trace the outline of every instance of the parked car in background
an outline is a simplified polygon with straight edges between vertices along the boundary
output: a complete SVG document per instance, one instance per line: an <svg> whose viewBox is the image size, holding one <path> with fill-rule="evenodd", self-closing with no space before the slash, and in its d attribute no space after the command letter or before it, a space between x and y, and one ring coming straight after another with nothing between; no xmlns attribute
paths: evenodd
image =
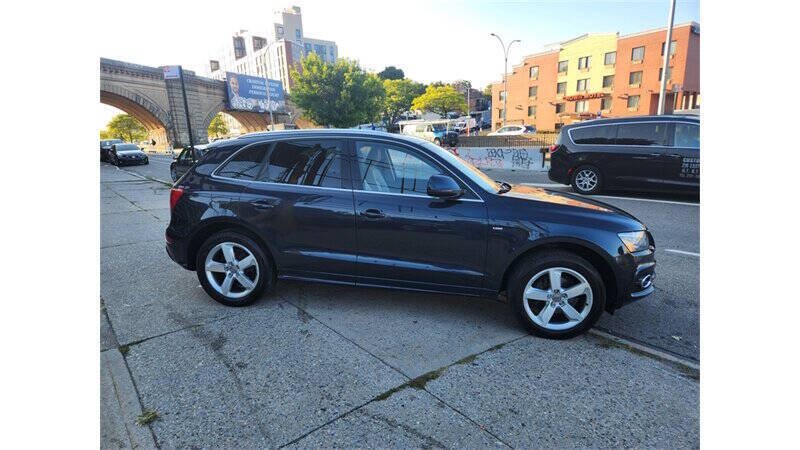
<svg viewBox="0 0 800 450"><path fill-rule="evenodd" d="M129 143L116 143L118 144L113 144L109 153L109 162L117 166L129 164L149 164L149 159L145 153L135 144Z"/></svg>
<svg viewBox="0 0 800 450"><path fill-rule="evenodd" d="M700 121L699 116L683 115L661 115L595 120L563 126L551 151L551 166L548 177L557 183L571 184L574 190L582 194L594 194L605 190L622 189L626 190L689 193L698 193L700 184Z"/></svg>
<svg viewBox="0 0 800 450"><path fill-rule="evenodd" d="M177 181L194 163L204 155L208 148L216 144L225 141L213 141L211 144L194 146L194 148L190 147L184 148L173 160L170 165L170 174L173 181Z"/></svg>
<svg viewBox="0 0 800 450"><path fill-rule="evenodd" d="M447 150L420 138L361 130L314 129L248 135L222 143L201 157L173 187L170 196L171 219L166 231L166 250L173 261L195 272L204 290L216 301L233 307L254 303L280 279L300 280L478 296L496 296L504 290L518 318L531 332L551 338L566 338L584 332L606 311L611 312L654 291L655 244L645 225L629 214L610 205L571 194L495 181Z"/></svg>
<svg viewBox="0 0 800 450"><path fill-rule="evenodd" d="M404 124L402 130L402 134L419 137L440 146L444 145L453 147L457 145L458 141L458 132L447 129L447 121L438 121L436 122L423 122Z"/></svg>
<svg viewBox="0 0 800 450"><path fill-rule="evenodd" d="M100 140L100 161L105 162L110 161L109 157L109 153L111 149L112 145L124 143L124 141L120 139L112 139L108 140Z"/></svg>
<svg viewBox="0 0 800 450"><path fill-rule="evenodd" d="M531 125L507 125L499 129L488 134L490 136L505 136L516 135L531 134L536 133L536 128Z"/></svg>

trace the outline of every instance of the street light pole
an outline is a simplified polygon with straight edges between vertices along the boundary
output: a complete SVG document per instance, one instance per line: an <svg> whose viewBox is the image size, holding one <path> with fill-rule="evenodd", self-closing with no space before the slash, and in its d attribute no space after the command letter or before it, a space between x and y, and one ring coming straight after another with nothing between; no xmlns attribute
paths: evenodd
<svg viewBox="0 0 800 450"><path fill-rule="evenodd" d="M508 94L507 89L507 68L508 52L512 44L516 42L521 42L518 40L514 40L509 43L507 47L504 44L502 40L498 35L494 33L490 33L490 36L494 36L498 39L502 48L504 52L504 93L503 122L503 126L507 125L506 124L507 110L507 98Z"/></svg>
<svg viewBox="0 0 800 450"><path fill-rule="evenodd" d="M670 55L672 32L674 20L675 0L672 0L669 12L669 16L666 40L664 46L664 52L659 96L658 111L658 115L663 115L665 107L665 96L667 77L667 71Z"/></svg>

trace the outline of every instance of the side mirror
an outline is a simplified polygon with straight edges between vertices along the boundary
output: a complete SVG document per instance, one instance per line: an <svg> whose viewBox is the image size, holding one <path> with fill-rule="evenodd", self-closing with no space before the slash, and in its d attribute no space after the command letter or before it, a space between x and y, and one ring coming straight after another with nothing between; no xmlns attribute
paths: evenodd
<svg viewBox="0 0 800 450"><path fill-rule="evenodd" d="M430 196L446 199L453 199L463 195L463 191L457 183L451 177L444 175L434 175L429 178L427 186L427 194Z"/></svg>

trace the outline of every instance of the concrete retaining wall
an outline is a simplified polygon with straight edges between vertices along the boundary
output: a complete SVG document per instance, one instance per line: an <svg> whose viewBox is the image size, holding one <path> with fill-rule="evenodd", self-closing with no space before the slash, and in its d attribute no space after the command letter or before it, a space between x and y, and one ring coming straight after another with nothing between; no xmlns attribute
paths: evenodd
<svg viewBox="0 0 800 450"><path fill-rule="evenodd" d="M542 154L539 147L458 147L451 150L456 154L480 169L502 169L525 170L543 171L548 169L542 165Z"/></svg>

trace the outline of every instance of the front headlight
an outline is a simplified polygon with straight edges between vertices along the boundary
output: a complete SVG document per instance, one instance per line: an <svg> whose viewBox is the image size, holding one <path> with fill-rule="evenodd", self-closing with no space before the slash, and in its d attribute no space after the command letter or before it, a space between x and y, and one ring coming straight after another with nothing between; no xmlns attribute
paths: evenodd
<svg viewBox="0 0 800 450"><path fill-rule="evenodd" d="M627 232L623 233L618 233L618 235L627 250L631 253L637 252L645 250L649 247L649 242L646 231L642 230L642 231Z"/></svg>

